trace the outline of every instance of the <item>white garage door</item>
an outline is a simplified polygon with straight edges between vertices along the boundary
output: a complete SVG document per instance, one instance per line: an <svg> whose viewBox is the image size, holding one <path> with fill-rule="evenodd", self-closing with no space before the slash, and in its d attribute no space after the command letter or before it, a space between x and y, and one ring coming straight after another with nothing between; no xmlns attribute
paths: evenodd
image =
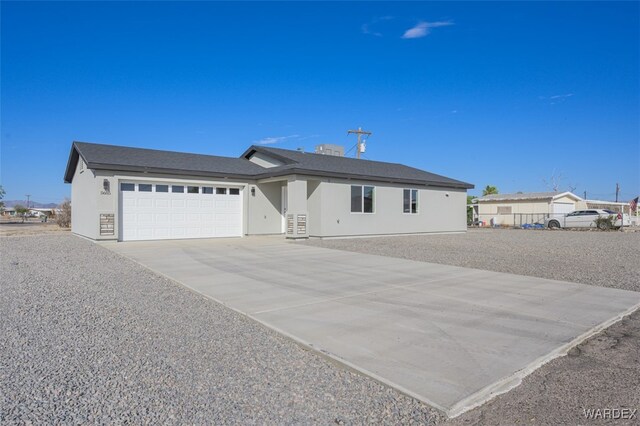
<svg viewBox="0 0 640 426"><path fill-rule="evenodd" d="M575 209L575 204L573 203L560 203L554 202L552 205L552 212L554 216L562 216L567 213L573 212Z"/></svg>
<svg viewBox="0 0 640 426"><path fill-rule="evenodd" d="M120 241L172 239L219 237L236 237L242 235L242 198L240 188L197 185L186 185L182 183L146 183L120 182Z"/></svg>

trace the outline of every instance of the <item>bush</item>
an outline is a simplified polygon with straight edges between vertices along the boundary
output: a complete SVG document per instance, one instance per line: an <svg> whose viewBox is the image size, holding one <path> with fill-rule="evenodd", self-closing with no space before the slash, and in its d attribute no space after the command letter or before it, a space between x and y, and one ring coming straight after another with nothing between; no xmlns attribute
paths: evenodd
<svg viewBox="0 0 640 426"><path fill-rule="evenodd" d="M595 220L595 224L598 229L603 230L609 230L614 228L615 226L616 217L613 215L608 215L610 216L603 217L599 217Z"/></svg>
<svg viewBox="0 0 640 426"><path fill-rule="evenodd" d="M69 228L71 225L71 204L70 200L66 199L59 205L59 211L56 216L56 221L59 226L63 228Z"/></svg>

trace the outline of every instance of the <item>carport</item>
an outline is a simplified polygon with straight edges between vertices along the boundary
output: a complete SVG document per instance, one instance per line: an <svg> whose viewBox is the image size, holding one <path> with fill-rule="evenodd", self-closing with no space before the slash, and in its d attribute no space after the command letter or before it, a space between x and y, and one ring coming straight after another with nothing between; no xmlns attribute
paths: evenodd
<svg viewBox="0 0 640 426"><path fill-rule="evenodd" d="M103 243L107 247L196 291L248 316L320 353L398 389L454 416L518 385L523 377L545 362L564 354L576 344L637 308L640 303L640 294L634 292L507 274L306 246L270 237L255 237L241 239L183 240L119 243Z"/></svg>

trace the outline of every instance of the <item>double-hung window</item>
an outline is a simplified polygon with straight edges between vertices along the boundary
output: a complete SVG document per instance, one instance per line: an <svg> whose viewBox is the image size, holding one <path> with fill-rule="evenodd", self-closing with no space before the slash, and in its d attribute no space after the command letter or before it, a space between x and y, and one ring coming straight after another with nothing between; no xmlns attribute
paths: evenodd
<svg viewBox="0 0 640 426"><path fill-rule="evenodd" d="M371 186L357 185L351 185L351 213L374 213L374 201L375 187Z"/></svg>
<svg viewBox="0 0 640 426"><path fill-rule="evenodd" d="M414 189L403 189L403 213L416 214L418 213L418 190Z"/></svg>

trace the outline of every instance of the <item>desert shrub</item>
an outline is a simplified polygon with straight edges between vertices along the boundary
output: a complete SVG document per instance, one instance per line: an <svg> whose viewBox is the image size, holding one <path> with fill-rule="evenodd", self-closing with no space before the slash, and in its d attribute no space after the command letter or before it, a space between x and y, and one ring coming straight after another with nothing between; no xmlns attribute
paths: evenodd
<svg viewBox="0 0 640 426"><path fill-rule="evenodd" d="M615 215L608 215L610 216L603 217L599 217L595 220L595 224L598 229L603 230L609 230L614 228L616 219L617 219Z"/></svg>
<svg viewBox="0 0 640 426"><path fill-rule="evenodd" d="M59 211L56 216L56 221L59 226L63 228L69 228L71 225L71 204L70 200L66 199L59 205Z"/></svg>

